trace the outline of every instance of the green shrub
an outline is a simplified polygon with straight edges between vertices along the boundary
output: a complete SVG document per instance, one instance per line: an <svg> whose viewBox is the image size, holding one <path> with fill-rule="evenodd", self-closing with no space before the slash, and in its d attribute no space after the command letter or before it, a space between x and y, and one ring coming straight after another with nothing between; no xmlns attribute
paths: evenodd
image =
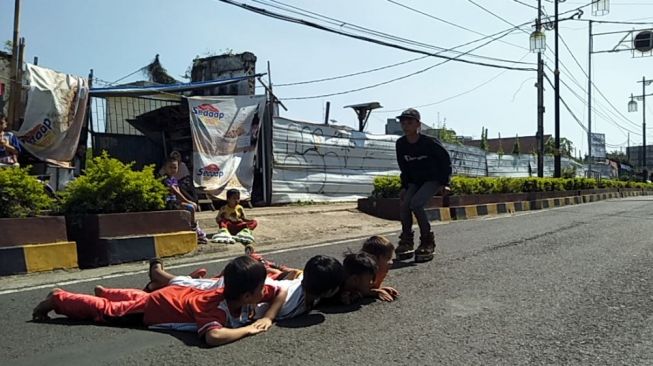
<svg viewBox="0 0 653 366"><path fill-rule="evenodd" d="M385 176L379 176L375 177L373 183L374 189L371 196L377 198L398 198L401 188L401 184L400 177L395 175L389 175Z"/></svg>
<svg viewBox="0 0 653 366"><path fill-rule="evenodd" d="M44 185L39 180L34 177L29 175L28 168L11 167L0 169L0 217L5 218L18 218L35 216L52 207L54 202L52 198L46 193Z"/></svg>
<svg viewBox="0 0 653 366"><path fill-rule="evenodd" d="M84 175L71 182L61 194L62 200L61 211L68 215L103 213L115 213L162 210L165 205L165 197L168 191L161 181L154 177L154 166L147 166L141 171L132 170L132 164L124 164L110 157L105 152L101 156L93 158Z"/></svg>
<svg viewBox="0 0 653 366"><path fill-rule="evenodd" d="M453 176L450 185L451 193L455 195L489 194L502 193L521 193L555 191L569 191L602 188L628 188L653 189L653 184L632 181L624 182L616 180L596 180L589 178L539 178L531 177L527 178L483 177L475 177ZM375 178L372 197L385 198L398 198L401 187L399 176L381 176Z"/></svg>

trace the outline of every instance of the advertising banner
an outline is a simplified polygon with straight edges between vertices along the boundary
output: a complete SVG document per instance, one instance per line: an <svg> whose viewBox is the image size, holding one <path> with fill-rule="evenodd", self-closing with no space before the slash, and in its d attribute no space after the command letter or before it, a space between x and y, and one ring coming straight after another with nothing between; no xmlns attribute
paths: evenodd
<svg viewBox="0 0 653 366"><path fill-rule="evenodd" d="M254 176L254 161L260 128L264 118L265 96L234 96L232 97L193 97L188 99L193 143L193 177L195 186L202 187L208 193L219 199L226 199L226 189L239 189L242 200L250 198Z"/></svg>
<svg viewBox="0 0 653 366"><path fill-rule="evenodd" d="M24 121L16 135L21 141L23 147L36 157L42 160L61 165L65 165L71 161L75 155L84 121L89 91L87 79L80 77L61 73L48 69L28 64L26 76L29 86Z"/></svg>

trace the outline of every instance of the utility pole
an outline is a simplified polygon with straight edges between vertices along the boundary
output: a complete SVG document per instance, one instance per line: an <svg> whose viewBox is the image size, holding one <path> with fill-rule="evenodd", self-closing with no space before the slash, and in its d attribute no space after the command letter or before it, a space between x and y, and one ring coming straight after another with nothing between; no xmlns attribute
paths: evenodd
<svg viewBox="0 0 653 366"><path fill-rule="evenodd" d="M592 54L593 50L592 27L592 20L589 20L589 25L588 66L588 138L588 178L591 177L592 171Z"/></svg>
<svg viewBox="0 0 653 366"><path fill-rule="evenodd" d="M554 23L555 43L555 65L554 76L555 84L554 109L555 131L554 165L554 177L558 178L561 177L561 167L560 144L560 81L559 58L559 0L554 0L554 5L555 19Z"/></svg>
<svg viewBox="0 0 653 366"><path fill-rule="evenodd" d="M642 84L642 143L643 147L642 152L642 164L644 176L644 181L648 180L647 171L647 154L646 147L647 149L646 140L646 84L652 81L647 81L645 77L643 77L641 82Z"/></svg>
<svg viewBox="0 0 653 366"><path fill-rule="evenodd" d="M544 176L544 115L545 111L544 102L544 63L541 50L538 54L537 85L538 88L537 93L537 101L538 105L537 112L537 136L538 140L537 169L537 176L541 178ZM542 25L541 22L541 0L538 0L538 15L536 27L536 32L541 32Z"/></svg>
<svg viewBox="0 0 653 366"><path fill-rule="evenodd" d="M20 0L15 0L14 15L14 21L12 45L12 56L10 66L10 76L11 80L10 82L11 88L9 96L9 104L8 117L10 128L17 129L17 119L16 114L17 106L20 100L20 94L18 82L18 74L17 70L20 65L18 65L19 41L20 2Z"/></svg>

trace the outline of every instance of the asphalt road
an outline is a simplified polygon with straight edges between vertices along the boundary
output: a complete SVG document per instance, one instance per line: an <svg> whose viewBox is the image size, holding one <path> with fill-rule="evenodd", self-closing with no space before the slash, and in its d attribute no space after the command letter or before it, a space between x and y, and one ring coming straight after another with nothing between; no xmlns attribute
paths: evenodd
<svg viewBox="0 0 653 366"><path fill-rule="evenodd" d="M450 223L435 226L438 253L434 262L392 269L386 281L402 293L395 303L372 302L349 308L324 308L291 322L274 326L269 332L213 349L205 348L194 334L157 333L152 331L73 323L60 319L47 324L30 322L31 308L48 293L45 288L0 294L0 365L213 365L260 364L277 365L363 365L394 364L427 365L653 365L653 241L653 199L633 198L560 208L510 217ZM357 249L360 241L274 253L273 260L300 267L306 259L317 253L339 256L348 248ZM104 280L102 285L118 287L143 286L144 274L120 276ZM65 285L68 290L91 292L94 282ZM224 260L206 265L215 272L224 265ZM183 274L190 267L174 269Z"/></svg>

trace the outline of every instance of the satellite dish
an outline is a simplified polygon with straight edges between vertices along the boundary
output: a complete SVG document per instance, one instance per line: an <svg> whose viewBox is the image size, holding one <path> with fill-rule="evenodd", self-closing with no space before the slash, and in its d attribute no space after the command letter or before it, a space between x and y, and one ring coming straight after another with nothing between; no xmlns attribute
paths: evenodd
<svg viewBox="0 0 653 366"><path fill-rule="evenodd" d="M634 38L633 45L635 49L641 52L648 52L653 50L653 31L642 31L638 33Z"/></svg>

